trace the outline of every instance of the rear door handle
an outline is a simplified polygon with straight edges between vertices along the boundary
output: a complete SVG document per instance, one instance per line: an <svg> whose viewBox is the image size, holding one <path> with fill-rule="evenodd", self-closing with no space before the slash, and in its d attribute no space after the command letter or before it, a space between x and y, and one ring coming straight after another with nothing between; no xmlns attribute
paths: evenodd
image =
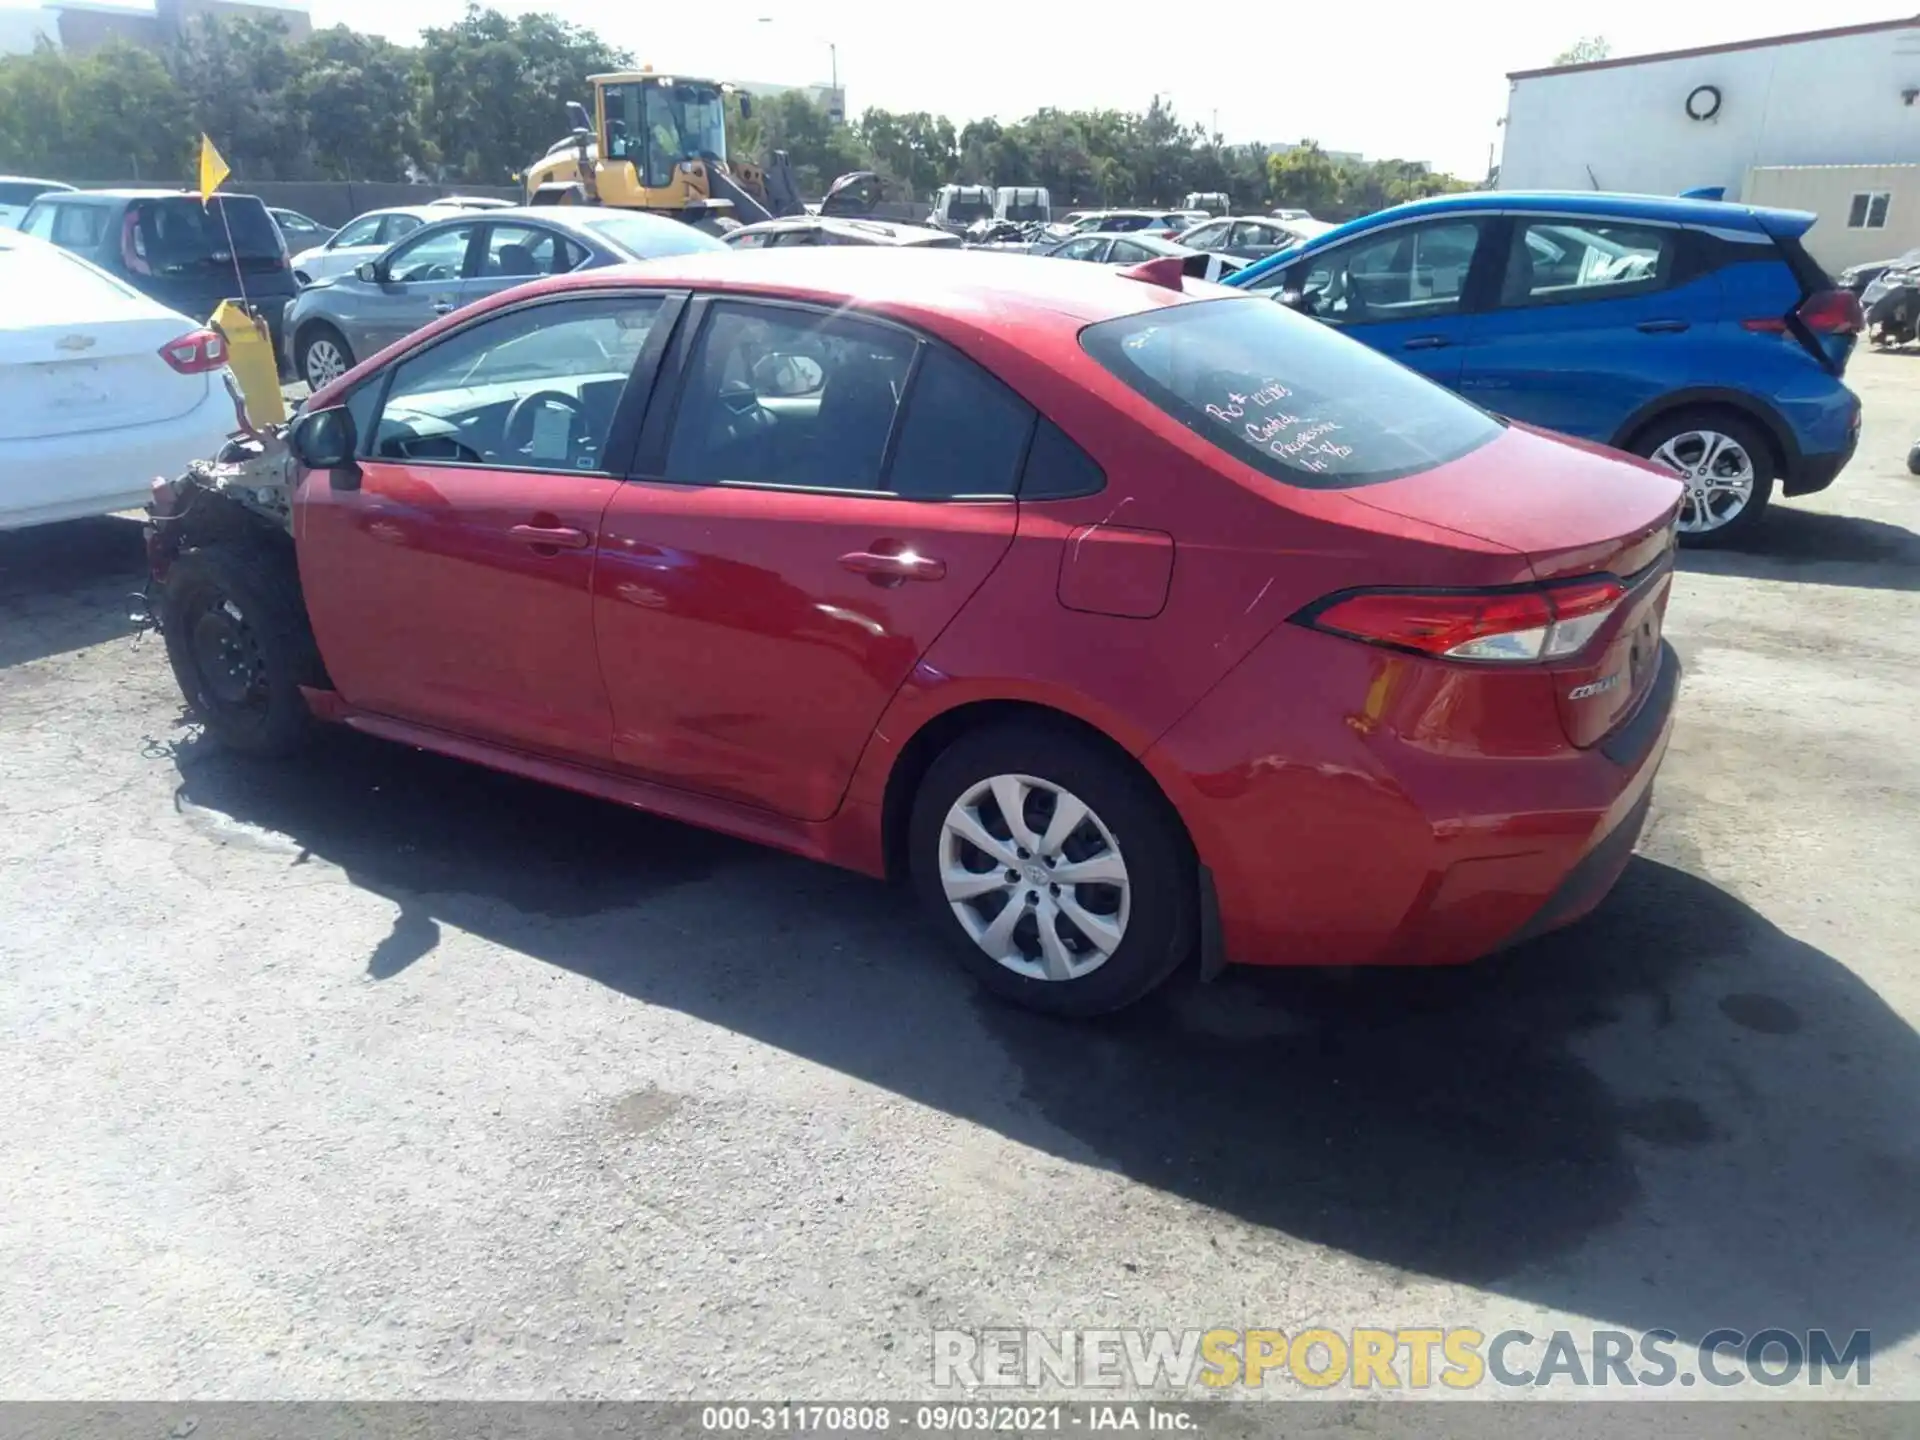
<svg viewBox="0 0 1920 1440"><path fill-rule="evenodd" d="M449 300L441 300L433 303L432 308L437 315L445 315L451 313L456 307L455 303Z"/></svg>
<svg viewBox="0 0 1920 1440"><path fill-rule="evenodd" d="M1690 322L1682 319L1657 319L1640 322L1636 327L1641 333L1673 333L1684 332L1690 328Z"/></svg>
<svg viewBox="0 0 1920 1440"><path fill-rule="evenodd" d="M1403 350L1423 350L1443 348L1452 344L1450 338L1443 335L1414 336L1403 342Z"/></svg>
<svg viewBox="0 0 1920 1440"><path fill-rule="evenodd" d="M526 524L512 526L508 532L511 537L536 549L586 549L592 540L587 532L578 528L559 526L551 527Z"/></svg>
<svg viewBox="0 0 1920 1440"><path fill-rule="evenodd" d="M936 581L945 578L946 566L943 560L920 555L910 550L902 549L896 552L883 552L871 550L850 552L841 556L838 561L842 568L868 577L873 583L884 586L895 586L907 580Z"/></svg>

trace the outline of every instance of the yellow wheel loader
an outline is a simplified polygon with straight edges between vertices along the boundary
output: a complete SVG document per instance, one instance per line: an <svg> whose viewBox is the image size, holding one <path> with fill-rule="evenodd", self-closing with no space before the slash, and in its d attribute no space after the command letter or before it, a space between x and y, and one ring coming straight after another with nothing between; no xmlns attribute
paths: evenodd
<svg viewBox="0 0 1920 1440"><path fill-rule="evenodd" d="M725 98L735 87L708 79L664 75L642 71L592 76L593 109L568 101L573 133L554 144L525 174L528 204L595 204L673 216L712 230L805 212L784 151L774 151L766 167L728 160ZM870 213L879 198L879 181L865 171L838 179L821 209L837 214ZM742 117L751 116L751 97L739 93Z"/></svg>

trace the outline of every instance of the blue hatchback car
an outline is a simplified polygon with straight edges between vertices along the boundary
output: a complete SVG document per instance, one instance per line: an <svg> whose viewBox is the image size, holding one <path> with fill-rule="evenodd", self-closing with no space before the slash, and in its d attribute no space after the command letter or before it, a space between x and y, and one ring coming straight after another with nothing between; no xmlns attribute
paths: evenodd
<svg viewBox="0 0 1920 1440"><path fill-rule="evenodd" d="M1862 322L1857 299L1836 287L1800 243L1814 215L1701 200L1597 193L1478 192L1413 202L1354 221L1249 266L1224 283L1265 293L1354 336L1489 409L1523 422L1631 451L1677 471L1688 487L1679 525L1685 542L1708 545L1740 536L1760 518L1776 487L1791 497L1829 486L1853 454L1860 427L1860 403L1841 381Z"/></svg>

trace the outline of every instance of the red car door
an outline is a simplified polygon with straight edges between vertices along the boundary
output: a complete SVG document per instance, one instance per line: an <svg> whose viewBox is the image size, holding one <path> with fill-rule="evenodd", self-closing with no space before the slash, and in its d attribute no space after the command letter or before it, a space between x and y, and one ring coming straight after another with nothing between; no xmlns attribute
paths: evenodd
<svg viewBox="0 0 1920 1440"><path fill-rule="evenodd" d="M809 820L833 814L877 720L914 665L995 568L1011 542L1017 509L1013 497L1035 412L968 359L890 325L827 315L807 308L724 300L702 306L670 428L650 422L635 480L615 496L605 516L595 582L597 639L615 719L614 761L648 778Z"/></svg>
<svg viewBox="0 0 1920 1440"><path fill-rule="evenodd" d="M592 579L602 518L629 458L647 385L676 300L629 291L574 295L498 312L411 353L346 401L361 432L358 487L344 489L327 473L309 474L298 496L296 522L301 576L316 637L337 690L353 706L507 744L602 763L610 756L611 712L593 644Z"/></svg>

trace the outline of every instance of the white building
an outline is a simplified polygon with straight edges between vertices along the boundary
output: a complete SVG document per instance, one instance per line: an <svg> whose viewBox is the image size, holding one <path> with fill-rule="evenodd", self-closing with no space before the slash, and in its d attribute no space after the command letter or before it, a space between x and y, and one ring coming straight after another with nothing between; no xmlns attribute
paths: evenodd
<svg viewBox="0 0 1920 1440"><path fill-rule="evenodd" d="M1920 17L1650 55L1512 73L1499 182L1501 189L1587 189L1663 194L1720 186L1726 199L1814 211L1821 219L1807 237L1808 248L1830 270L1920 246L1920 71Z"/></svg>

